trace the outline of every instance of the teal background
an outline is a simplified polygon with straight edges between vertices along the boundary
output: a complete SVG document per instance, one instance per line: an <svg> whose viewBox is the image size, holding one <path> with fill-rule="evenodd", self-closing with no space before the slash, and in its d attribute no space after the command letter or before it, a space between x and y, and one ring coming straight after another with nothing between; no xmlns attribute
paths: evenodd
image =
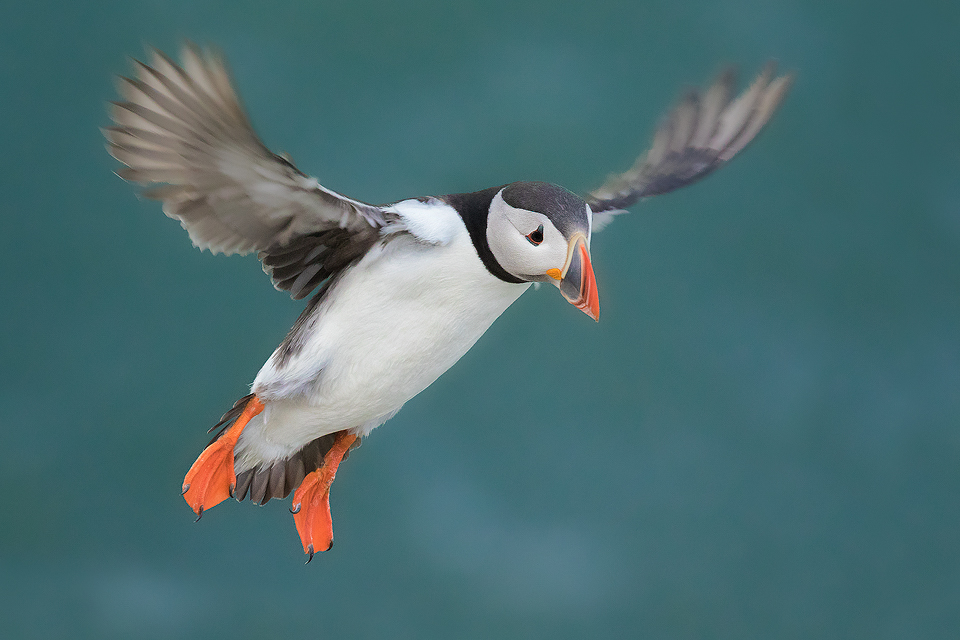
<svg viewBox="0 0 960 640"><path fill-rule="evenodd" d="M0 27L0 216L4 228L0 293L0 635L6 638L956 638L960 616L960 5L941 2L888 3L742 0L675 2L196 2L7 3ZM263 140L333 189L372 202L476 189L520 179L553 181L582 193L633 162L660 117L685 86L705 84L726 63L739 64L745 83L771 56L799 74L790 96L768 130L732 165L689 189L643 203L593 239L593 256L604 314L596 325L550 290L531 291L510 309L462 361L365 442L342 468L332 495L338 545L306 568L287 503L224 503L196 524L178 492L183 475L207 441L205 430L241 395L303 306L274 291L254 258L213 257L192 248L182 229L115 176L100 133L115 75L149 43L173 53L184 38L219 45L228 56L244 101Z"/></svg>

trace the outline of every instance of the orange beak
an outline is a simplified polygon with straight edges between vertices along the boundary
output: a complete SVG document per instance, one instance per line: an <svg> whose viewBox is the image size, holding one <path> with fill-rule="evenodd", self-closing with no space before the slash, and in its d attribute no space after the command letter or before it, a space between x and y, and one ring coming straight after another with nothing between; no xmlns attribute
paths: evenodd
<svg viewBox="0 0 960 640"><path fill-rule="evenodd" d="M570 240L567 259L558 285L563 296L572 304L595 320L599 321L599 304L598 291L594 273L590 259L590 255L586 245L586 237L582 234L577 232Z"/></svg>

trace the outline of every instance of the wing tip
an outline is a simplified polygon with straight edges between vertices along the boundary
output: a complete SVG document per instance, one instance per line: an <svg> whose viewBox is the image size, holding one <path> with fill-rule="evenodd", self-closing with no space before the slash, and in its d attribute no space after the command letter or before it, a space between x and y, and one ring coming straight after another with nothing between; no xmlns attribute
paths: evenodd
<svg viewBox="0 0 960 640"><path fill-rule="evenodd" d="M749 88L724 112L730 114L740 106L741 101L747 101L749 108L742 118L742 123L735 135L719 148L718 159L726 163L749 145L765 127L782 104L794 81L796 75L793 71L775 77L778 65L776 59L771 59Z"/></svg>
<svg viewBox="0 0 960 640"><path fill-rule="evenodd" d="M770 58L748 88L734 99L737 71L735 65L724 65L706 90L701 93L689 88L662 120L655 132L650 147L627 172L610 176L602 186L588 194L587 200L597 213L625 209L644 197L668 192L694 182L707 175L743 150L758 134L777 111L795 81L796 73L792 71L777 77L778 60ZM699 150L701 156L710 151L712 161L694 157L695 164L665 183L663 172L670 168L659 166L680 154Z"/></svg>

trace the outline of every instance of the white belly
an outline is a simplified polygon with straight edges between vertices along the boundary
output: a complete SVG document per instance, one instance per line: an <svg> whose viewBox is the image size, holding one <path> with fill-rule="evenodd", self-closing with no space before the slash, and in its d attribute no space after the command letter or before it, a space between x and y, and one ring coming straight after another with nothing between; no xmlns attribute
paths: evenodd
<svg viewBox="0 0 960 640"><path fill-rule="evenodd" d="M528 284L509 284L494 277L484 268L465 232L443 246L424 244L405 234L370 252L361 262L344 275L317 310L306 330L307 338L301 350L278 367L276 352L259 372L251 390L266 402L266 410L246 427L237 448L238 472L260 463L285 458L319 436L348 428L364 435L397 412L403 404L427 387L469 350L495 319L528 288Z"/></svg>

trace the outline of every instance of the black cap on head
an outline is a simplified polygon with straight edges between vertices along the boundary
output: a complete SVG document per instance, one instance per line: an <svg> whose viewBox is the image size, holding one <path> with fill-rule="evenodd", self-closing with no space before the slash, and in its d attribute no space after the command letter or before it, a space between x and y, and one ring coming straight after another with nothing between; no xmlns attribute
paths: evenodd
<svg viewBox="0 0 960 640"><path fill-rule="evenodd" d="M501 194L504 202L513 207L541 213L547 216L565 237L570 237L576 230L586 233L589 228L586 210L586 202L579 196L557 185L543 182L516 182L506 186Z"/></svg>

